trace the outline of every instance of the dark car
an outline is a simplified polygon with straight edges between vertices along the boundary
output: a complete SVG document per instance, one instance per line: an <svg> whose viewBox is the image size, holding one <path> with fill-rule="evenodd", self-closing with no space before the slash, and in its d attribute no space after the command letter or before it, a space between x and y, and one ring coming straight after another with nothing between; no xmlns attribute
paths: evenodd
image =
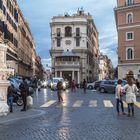
<svg viewBox="0 0 140 140"><path fill-rule="evenodd" d="M115 89L117 85L117 80L103 80L100 84L99 92L100 91L102 93L108 92L109 93L115 93ZM122 82L122 86L124 86L127 82L124 80Z"/></svg>
<svg viewBox="0 0 140 140"><path fill-rule="evenodd" d="M99 81L95 81L94 88L94 89L99 90L101 82L102 82L100 79Z"/></svg>

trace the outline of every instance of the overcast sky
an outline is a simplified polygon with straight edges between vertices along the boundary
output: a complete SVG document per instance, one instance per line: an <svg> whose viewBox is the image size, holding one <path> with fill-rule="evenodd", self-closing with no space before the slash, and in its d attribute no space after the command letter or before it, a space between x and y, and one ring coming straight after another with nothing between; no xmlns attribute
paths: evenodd
<svg viewBox="0 0 140 140"><path fill-rule="evenodd" d="M99 39L100 51L109 56L109 57L112 61L114 66L118 65L117 64L117 56L116 52L117 44L117 35L115 23L114 13L113 9L116 5L116 0L18 0L18 3L22 11L25 18L29 24L36 44L36 49L39 56L47 62L49 63L50 62L50 58L49 51L51 47L50 28L50 24L51 19L53 16L62 15L67 11L70 15L76 12L78 8L83 7L83 8L86 13L88 12L92 15L97 28L99 33Z"/></svg>

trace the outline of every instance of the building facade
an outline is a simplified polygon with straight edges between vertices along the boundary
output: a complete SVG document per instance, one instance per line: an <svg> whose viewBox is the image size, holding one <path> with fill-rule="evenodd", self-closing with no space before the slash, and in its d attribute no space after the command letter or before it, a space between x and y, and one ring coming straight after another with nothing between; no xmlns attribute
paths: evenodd
<svg viewBox="0 0 140 140"><path fill-rule="evenodd" d="M53 17L51 23L50 22L51 30L51 39L52 43L50 52L52 60L52 72L53 76L58 77L62 77L65 79L70 80L68 81L74 80L78 83L79 83L85 79L88 81L90 81L98 79L98 74L99 68L98 63L99 51L98 36L98 32L95 25L91 15L88 13L87 15L82 9L77 11L77 13L70 16L70 15L66 14L63 16L57 16Z"/></svg>
<svg viewBox="0 0 140 140"><path fill-rule="evenodd" d="M38 56L36 54L35 50L35 46L32 34L30 30L29 26L24 17L18 5L16 0L0 0L0 43L5 43L7 46L7 67L10 68L14 69L15 73L15 75L18 75L28 77L35 75L35 70L38 65L36 65L36 60Z"/></svg>
<svg viewBox="0 0 140 140"><path fill-rule="evenodd" d="M103 55L102 52L99 57L99 80L112 79L114 78L114 71L113 67L112 62L108 57L107 55Z"/></svg>
<svg viewBox="0 0 140 140"><path fill-rule="evenodd" d="M126 76L129 72L133 73L135 78L140 80L140 54L139 56L140 48L140 15L140 0L117 0L117 6L118 7L114 8L115 14L116 23L118 34L118 78L126 78Z"/></svg>

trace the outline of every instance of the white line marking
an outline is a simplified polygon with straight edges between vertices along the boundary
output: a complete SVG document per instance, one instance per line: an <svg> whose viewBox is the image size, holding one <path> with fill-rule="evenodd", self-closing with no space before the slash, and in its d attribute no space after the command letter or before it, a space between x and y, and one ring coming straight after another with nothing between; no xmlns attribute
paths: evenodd
<svg viewBox="0 0 140 140"><path fill-rule="evenodd" d="M109 108L113 107L113 105L110 100L104 100L103 103L104 101L104 106Z"/></svg>
<svg viewBox="0 0 140 140"><path fill-rule="evenodd" d="M97 100L91 100L89 103L89 107L97 107Z"/></svg>
<svg viewBox="0 0 140 140"><path fill-rule="evenodd" d="M73 107L80 107L82 105L83 101L81 100L77 100L73 105Z"/></svg>
<svg viewBox="0 0 140 140"><path fill-rule="evenodd" d="M51 100L41 106L39 107L48 107L55 103L57 101L55 100Z"/></svg>

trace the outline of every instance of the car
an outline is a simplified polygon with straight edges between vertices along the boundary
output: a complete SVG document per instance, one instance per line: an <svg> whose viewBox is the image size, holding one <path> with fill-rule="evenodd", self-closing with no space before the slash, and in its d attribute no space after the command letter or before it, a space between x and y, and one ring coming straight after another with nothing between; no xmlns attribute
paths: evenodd
<svg viewBox="0 0 140 140"><path fill-rule="evenodd" d="M87 89L91 89L89 90L94 89L95 83L96 82L90 82L92 83L87 83Z"/></svg>
<svg viewBox="0 0 140 140"><path fill-rule="evenodd" d="M117 85L117 80L104 80L102 81L101 81L99 89L100 92L103 93L107 92L110 93L115 93L115 89ZM122 80L122 86L124 86L127 82L124 80Z"/></svg>
<svg viewBox="0 0 140 140"><path fill-rule="evenodd" d="M41 80L41 87L46 88L48 84L48 81L47 80L43 80L42 82Z"/></svg>
<svg viewBox="0 0 140 140"><path fill-rule="evenodd" d="M63 78L61 77L55 77L53 78L52 79L52 80L50 84L52 90L57 90L57 83L60 81L62 81L63 90L67 89L66 88L66 84Z"/></svg>
<svg viewBox="0 0 140 140"><path fill-rule="evenodd" d="M97 81L95 81L94 88L95 90L99 90L101 82L103 81L101 80Z"/></svg>

